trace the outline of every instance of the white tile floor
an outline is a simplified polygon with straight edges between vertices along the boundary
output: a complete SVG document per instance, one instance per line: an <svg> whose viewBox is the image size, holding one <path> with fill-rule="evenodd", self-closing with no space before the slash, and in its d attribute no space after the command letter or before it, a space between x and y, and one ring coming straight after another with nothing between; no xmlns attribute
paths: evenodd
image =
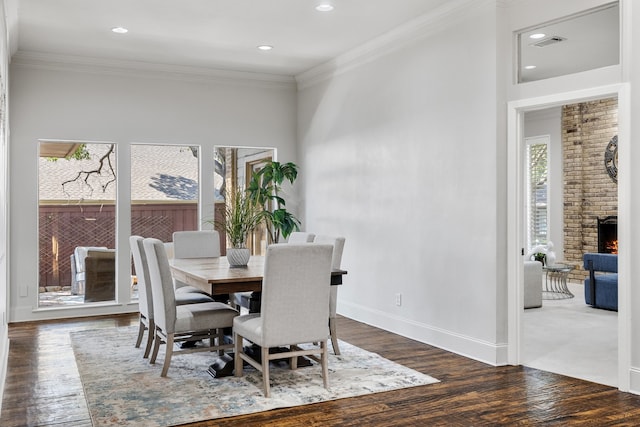
<svg viewBox="0 0 640 427"><path fill-rule="evenodd" d="M583 285L570 283L569 288L576 297L563 300L544 300L541 308L524 310L524 331L521 351L523 365L611 386L617 387L618 382L617 363L617 312L591 308L584 303Z"/></svg>

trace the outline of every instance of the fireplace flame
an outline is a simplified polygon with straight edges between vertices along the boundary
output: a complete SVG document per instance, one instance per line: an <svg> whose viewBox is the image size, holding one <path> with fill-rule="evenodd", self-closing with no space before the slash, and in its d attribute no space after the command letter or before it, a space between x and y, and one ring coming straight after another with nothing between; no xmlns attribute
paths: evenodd
<svg viewBox="0 0 640 427"><path fill-rule="evenodd" d="M617 254L618 254L618 240L613 240L613 241L606 243L605 247L608 252L608 253Z"/></svg>

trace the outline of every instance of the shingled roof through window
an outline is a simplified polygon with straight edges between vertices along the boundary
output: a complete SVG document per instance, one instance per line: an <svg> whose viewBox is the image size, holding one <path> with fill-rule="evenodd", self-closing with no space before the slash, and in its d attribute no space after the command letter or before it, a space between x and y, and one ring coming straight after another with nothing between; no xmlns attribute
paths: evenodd
<svg viewBox="0 0 640 427"><path fill-rule="evenodd" d="M198 159L188 146L162 145L131 145L131 165L132 201L194 201L198 199ZM87 181L93 190L83 182L83 177L67 184L63 187L62 183L76 178L80 172L96 169L99 158L109 150L109 144L86 144L91 160L63 159L52 160L40 157L40 173L39 177L41 201L87 201L106 202L115 200L115 183L108 184L103 192L101 187L114 177L110 172L92 176ZM116 170L115 155L111 154L111 160Z"/></svg>

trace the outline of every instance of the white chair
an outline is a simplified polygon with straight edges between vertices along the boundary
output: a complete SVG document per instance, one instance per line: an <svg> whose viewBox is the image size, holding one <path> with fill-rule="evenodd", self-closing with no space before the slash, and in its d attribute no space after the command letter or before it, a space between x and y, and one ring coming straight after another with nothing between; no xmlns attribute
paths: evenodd
<svg viewBox="0 0 640 427"><path fill-rule="evenodd" d="M310 243L314 241L315 234L306 232L292 232L289 236L286 243L291 244ZM242 307L250 309L251 303L252 292L239 292L235 293L232 300L237 308Z"/></svg>
<svg viewBox="0 0 640 427"><path fill-rule="evenodd" d="M542 263L538 261L524 261L524 308L536 308L542 306L542 275L543 277Z"/></svg>
<svg viewBox="0 0 640 427"><path fill-rule="evenodd" d="M166 345L165 358L161 376L166 376L174 353L187 353L205 351L218 351L222 353L225 349L232 348L233 344L224 344L223 329L231 327L238 312L225 303L211 302L195 304L176 305L173 281L168 260L163 242L157 239L147 238L143 242L149 270L149 278L151 283L155 329L154 340L154 347L150 362L155 363L161 343ZM195 341L209 338L209 347L191 347L180 350L174 350L174 343L188 341Z"/></svg>
<svg viewBox="0 0 640 427"><path fill-rule="evenodd" d="M306 232L302 232L296 231L298 232L292 232L289 236L287 242L288 243L292 244L305 243L310 243L314 241L315 234Z"/></svg>
<svg viewBox="0 0 640 427"><path fill-rule="evenodd" d="M337 296L338 286L330 286L329 320L329 326L332 346L335 355L340 355L340 351L338 343L336 327L337 313ZM313 243L326 244L330 244L333 246L332 265L332 270L337 270L341 269L341 262L345 241L345 237L334 237L332 236L316 235Z"/></svg>
<svg viewBox="0 0 640 427"><path fill-rule="evenodd" d="M178 231L173 233L174 253L174 258L209 258L221 256L220 243L220 236L218 231L213 230L211 231Z"/></svg>
<svg viewBox="0 0 640 427"><path fill-rule="evenodd" d="M265 397L270 397L269 372L269 360L289 358L291 368L296 370L298 356L319 354L324 386L328 388L328 353L327 349L328 329L327 320L329 313L329 285L331 270L331 258L333 249L331 245L311 244L273 244L267 247L262 288L261 313L244 315L235 318L233 324L235 348L235 376L243 376L243 360L262 372ZM243 342L244 338L261 347L261 359L259 363L243 350ZM288 350L270 354L269 348L289 346ZM298 344L312 343L305 349L301 349Z"/></svg>
<svg viewBox="0 0 640 427"><path fill-rule="evenodd" d="M217 230L211 231L178 231L173 233L172 255L168 258L180 258L184 259L197 258L212 258L221 256L220 243L220 236ZM190 292L206 293L205 291L176 280L174 284L177 293Z"/></svg>
<svg viewBox="0 0 640 427"><path fill-rule="evenodd" d="M149 331L143 357L148 358L152 346L155 326L152 296L152 292L147 259L143 244L143 238L140 236L130 236L130 245L138 286L139 322L139 328L137 340L135 345L136 349L140 347L145 330ZM208 302L213 302L213 299L204 294L196 293L186 293L175 294L176 305L190 304Z"/></svg>

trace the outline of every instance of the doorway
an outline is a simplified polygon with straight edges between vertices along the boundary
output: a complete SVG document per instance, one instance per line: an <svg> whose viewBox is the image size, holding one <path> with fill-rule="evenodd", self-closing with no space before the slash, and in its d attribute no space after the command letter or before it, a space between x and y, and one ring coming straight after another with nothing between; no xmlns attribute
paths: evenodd
<svg viewBox="0 0 640 427"><path fill-rule="evenodd" d="M619 126L618 139L620 143L620 170L618 178L618 212L619 228L618 232L620 248L619 257L619 307L617 323L618 335L618 388L622 391L628 391L630 386L630 340L629 333L630 327L628 299L629 279L628 269L629 255L625 249L625 241L628 237L630 186L625 173L628 167L628 146L622 141L628 141L629 111L629 89L626 84L603 87L524 100L510 102L508 109L508 158L509 168L508 177L510 184L508 194L508 299L509 303L508 320L508 335L509 339L508 358L510 364L518 365L523 363L523 333L524 327L523 280L524 274L523 255L526 244L525 198L524 137L524 121L525 113L563 105L610 97L617 97L619 114L618 121Z"/></svg>
<svg viewBox="0 0 640 427"><path fill-rule="evenodd" d="M617 362L617 312L589 307L585 301L584 283L587 273L582 267L583 253L598 252L597 219L617 214L617 185L607 173L602 160L609 139L617 135L617 98L605 98L525 112L523 132L526 149L525 177L526 211L526 254L534 253L534 248L550 248L537 286L547 290L551 282L557 288L543 292L541 306L533 308L529 302L523 313L522 365L615 387L618 383ZM561 275L567 280L569 292L559 292L557 278Z"/></svg>

